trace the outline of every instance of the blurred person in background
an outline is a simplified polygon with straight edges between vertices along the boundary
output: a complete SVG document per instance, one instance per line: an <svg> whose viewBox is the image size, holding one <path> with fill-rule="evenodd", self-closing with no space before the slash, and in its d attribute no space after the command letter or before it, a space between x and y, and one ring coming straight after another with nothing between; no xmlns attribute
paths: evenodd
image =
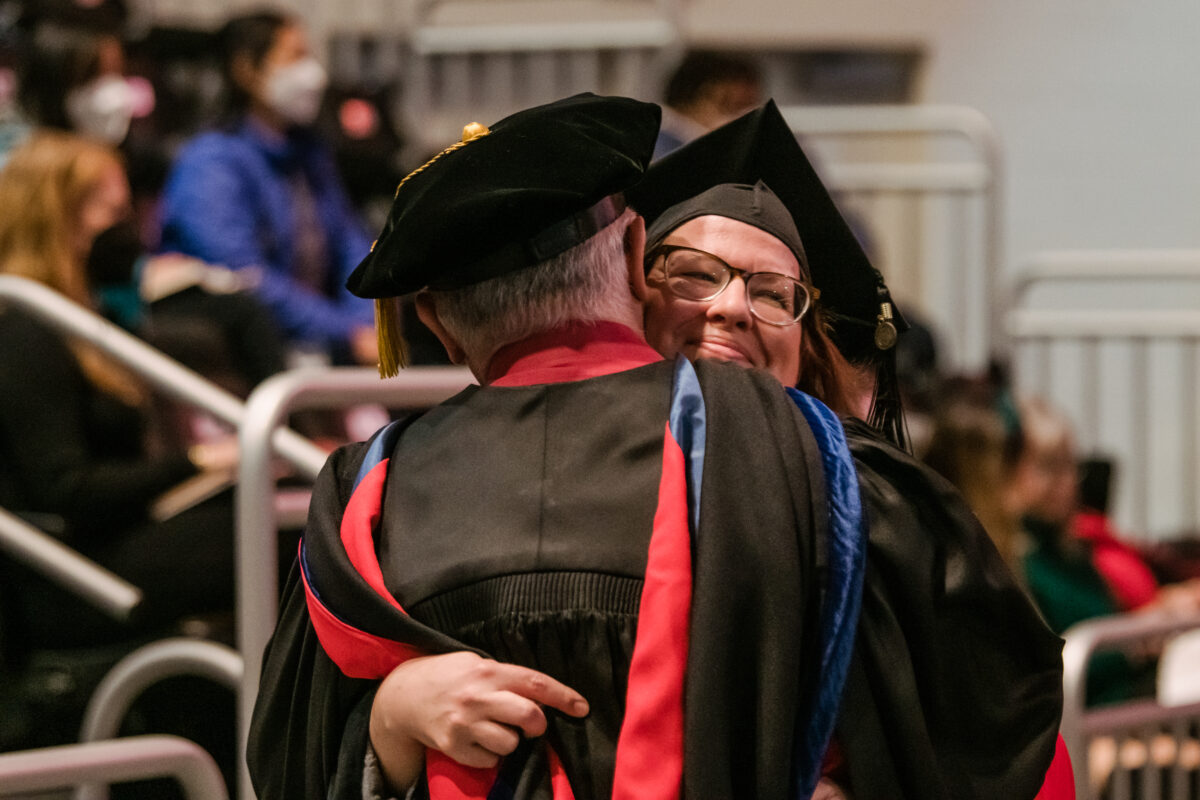
<svg viewBox="0 0 1200 800"><path fill-rule="evenodd" d="M763 102L762 77L759 67L750 58L735 54L710 51L694 51L688 53L670 76L664 93L663 118L653 157L658 159L694 139L740 116Z"/></svg>
<svg viewBox="0 0 1200 800"><path fill-rule="evenodd" d="M0 746L20 748L68 743L77 737L85 703L106 670L122 655L150 640L183 633L232 640L234 529L232 482L238 458L236 436L221 432L191 446L140 378L92 345L67 335L18 307L0 306L0 499L0 504L137 587L144 597L132 621L118 623L54 581L0 558L0 606L5 710L0 722ZM120 157L103 144L62 132L41 131L17 148L0 174L0 273L37 281L87 309L98 310L98 285L92 274L101 241L129 220L129 191ZM230 733L234 723L234 700L228 689L201 678L179 677L160 682L138 697L125 718L121 734L174 733L202 743L231 779L236 762ZM170 781L149 781L124 786L117 797L168 798L176 796Z"/></svg>
<svg viewBox="0 0 1200 800"><path fill-rule="evenodd" d="M1042 398L1030 397L1018 402L1023 447L1005 486L1007 508L1030 538L1030 547L1020 560L1027 585L1051 627L1060 632L1083 620L1125 612L1194 614L1200 611L1200 581L1161 586L1135 548L1117 538L1104 516L1081 505L1079 461L1069 418ZM1089 674L1088 699L1097 703L1122 699L1133 693L1149 692L1153 685L1153 666L1141 654L1128 660L1119 653L1101 654Z"/></svg>
<svg viewBox="0 0 1200 800"><path fill-rule="evenodd" d="M0 315L0 368L0 506L34 515L71 545L138 586L147 594L145 626L159 625L189 613L230 608L232 597L232 505L228 492L163 521L152 520L151 505L163 492L200 473L227 474L236 464L236 442L232 435L187 449L176 449L173 436L158 426L147 385L88 343L64 336L27 313L8 306ZM128 191L121 162L109 148L68 134L40 132L15 151L0 176L0 272L37 281L86 308L96 309L95 288L86 270L94 240L128 214ZM89 643L124 634L79 601L46 585L19 597L37 626L25 631L32 641L51 644Z"/></svg>
<svg viewBox="0 0 1200 800"><path fill-rule="evenodd" d="M337 363L376 364L377 356L371 305L349 294L343 287L350 272L370 250L370 242L344 190L331 157L313 130L327 81L325 71L312 52L301 20L272 10L234 17L220 31L224 78L229 107L225 127L200 135L184 146L172 168L164 191L162 247L255 275L256 291L295 346L327 354Z"/></svg>
<svg viewBox="0 0 1200 800"><path fill-rule="evenodd" d="M1005 414L1006 405L994 388L988 382L963 377L943 381L939 391L939 400L932 404L930 436L922 460L958 489L986 530L1009 567L1018 578L1022 577L1021 559L1028 550L1028 542L1019 520L1009 511L1004 488L1022 447L1020 429L1016 426L1016 413Z"/></svg>
<svg viewBox="0 0 1200 800"><path fill-rule="evenodd" d="M283 340L271 316L247 290L251 282L232 273L178 253L146 258L146 251L157 237L157 198L166 161L161 149L133 143L130 125L149 116L155 105L155 93L149 79L129 75L121 29L126 17L123 5L106 0L95 6L47 6L24 15L25 45L19 67L21 104L31 122L42 127L68 131L122 151L122 180L112 182L113 226L97 234L87 263L98 311L189 366L241 396L285 366ZM140 197L130 185L128 164L143 178Z"/></svg>

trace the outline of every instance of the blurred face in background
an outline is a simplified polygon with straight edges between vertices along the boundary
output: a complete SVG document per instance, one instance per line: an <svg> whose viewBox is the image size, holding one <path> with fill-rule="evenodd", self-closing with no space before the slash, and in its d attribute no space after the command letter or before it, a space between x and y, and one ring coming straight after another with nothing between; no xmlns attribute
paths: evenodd
<svg viewBox="0 0 1200 800"><path fill-rule="evenodd" d="M1073 436L1063 422L1052 417L1042 417L1038 413L1022 412L1022 425L1025 431L1025 443L1023 451L1014 468L1009 491L1011 508L1018 515L1029 516L1051 524L1066 524L1079 506L1078 467Z"/></svg>
<svg viewBox="0 0 1200 800"><path fill-rule="evenodd" d="M270 48L258 64L252 64L246 55L235 68L236 79L250 97L252 110L279 128L311 125L316 119L327 83L326 72L312 53L306 32L298 23L286 23L277 30Z"/></svg>
<svg viewBox="0 0 1200 800"><path fill-rule="evenodd" d="M127 75L124 47L116 36L101 35L90 38L79 38L75 51L68 55L72 61L87 64L88 70L79 83L68 88L63 99L63 110L72 128L79 133L112 145L118 144L124 140L134 119L146 117L153 111L155 104L154 91L149 81L142 77Z"/></svg>
<svg viewBox="0 0 1200 800"><path fill-rule="evenodd" d="M667 285L664 272L666 256L656 254L647 277L648 297L645 318L645 333L650 345L667 357L681 353L690 359L710 358L765 369L786 386L796 385L800 370L802 327L800 323L781 325L768 324L750 312L745 279L736 275L717 296L703 301L683 299ZM772 272L800 280L800 264L788 246L767 232L746 223L721 216L709 215L693 219L679 226L664 239L663 245L679 245L710 253L743 273Z"/></svg>

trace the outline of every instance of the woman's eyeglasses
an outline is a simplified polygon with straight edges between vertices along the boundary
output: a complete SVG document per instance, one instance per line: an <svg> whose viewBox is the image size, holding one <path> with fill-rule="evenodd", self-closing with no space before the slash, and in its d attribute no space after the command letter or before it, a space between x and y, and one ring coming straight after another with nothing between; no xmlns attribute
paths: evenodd
<svg viewBox="0 0 1200 800"><path fill-rule="evenodd" d="M764 323L777 326L787 326L799 322L810 307L812 300L819 292L803 282L781 273L765 271L752 273L733 267L717 256L694 248L677 245L659 245L649 254L654 267L649 274L651 278L660 277L674 295L682 299L693 301L707 301L716 298L729 286L735 276L744 280L748 308L752 315Z"/></svg>

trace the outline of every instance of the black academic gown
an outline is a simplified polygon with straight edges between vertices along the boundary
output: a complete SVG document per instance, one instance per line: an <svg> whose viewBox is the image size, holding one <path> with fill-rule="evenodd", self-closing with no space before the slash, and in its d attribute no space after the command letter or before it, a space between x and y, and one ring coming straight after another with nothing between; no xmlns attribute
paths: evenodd
<svg viewBox="0 0 1200 800"><path fill-rule="evenodd" d="M889 800L896 798L1031 798L1037 794L1054 751L1062 705L1061 640L1046 627L956 489L926 466L885 443L862 422L849 421L845 428L858 473L870 530L863 602L854 659L848 679L838 727L856 797Z"/></svg>
<svg viewBox="0 0 1200 800"><path fill-rule="evenodd" d="M574 384L508 389L472 389L411 424L393 454L378 554L387 584L419 625L408 640L428 653L466 647L547 672L584 693L593 711L582 723L551 715L547 737L562 759L578 799L607 796L622 713L667 413L671 366L662 364ZM839 733L860 797L1033 797L1053 753L1060 698L1049 688L1060 662L1049 638L1030 648L1015 635L1039 632L1037 619L1005 572L997 572L986 537L965 512L914 508L924 499L945 499L928 489L930 475L881 444L855 446L872 530L862 627ZM685 693L685 798L788 798L794 795L791 771L796 725L819 678L813 669L826 517L819 455L803 417L770 378L736 367L700 363L697 367L708 413ZM331 662L313 633L298 576L288 582L280 623L266 655L248 757L259 798L360 798L370 703L377 682L348 679ZM314 492L308 537L313 549L334 538L364 449L355 445L332 456ZM329 601L343 605L362 627L399 634L383 612L350 592ZM547 797L537 749L516 759L518 797ZM900 465L908 483L899 489L877 473ZM1014 636L987 635L996 615L1009 619ZM346 568L332 551L322 555L334 570ZM944 698L933 689L944 684L953 690ZM988 794L998 782L1014 790Z"/></svg>

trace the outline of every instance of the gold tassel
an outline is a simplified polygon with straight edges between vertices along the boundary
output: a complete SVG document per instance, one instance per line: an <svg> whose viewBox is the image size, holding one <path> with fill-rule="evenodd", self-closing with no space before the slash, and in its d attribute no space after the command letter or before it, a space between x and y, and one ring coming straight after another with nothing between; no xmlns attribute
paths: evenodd
<svg viewBox="0 0 1200 800"><path fill-rule="evenodd" d="M375 315L379 356L378 366L381 378L395 377L401 368L407 366L406 344L402 335L400 298L399 297L375 299Z"/></svg>
<svg viewBox="0 0 1200 800"><path fill-rule="evenodd" d="M402 333L400 303L400 298L381 298L375 300L375 314L379 359L378 368L382 378L394 377L408 362L405 342ZM464 127L461 140L443 150L402 179L396 189L397 198L401 188L409 179L422 172L444 156L473 141L489 134L491 130L479 123L473 122ZM371 246L371 252L375 249L376 242Z"/></svg>

